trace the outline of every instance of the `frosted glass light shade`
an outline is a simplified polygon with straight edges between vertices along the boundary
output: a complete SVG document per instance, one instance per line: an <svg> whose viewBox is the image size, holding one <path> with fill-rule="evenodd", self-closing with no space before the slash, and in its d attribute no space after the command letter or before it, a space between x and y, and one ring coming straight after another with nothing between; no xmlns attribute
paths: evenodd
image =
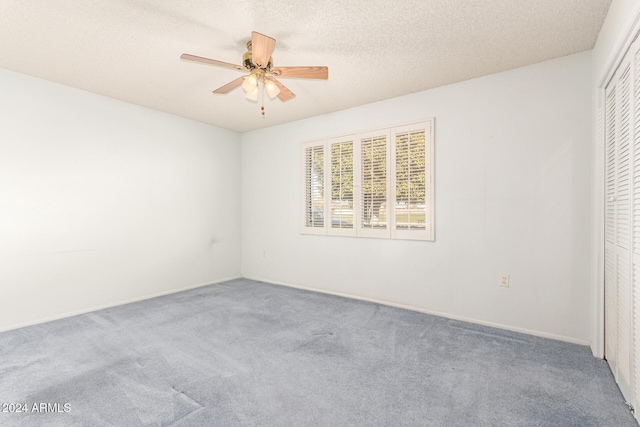
<svg viewBox="0 0 640 427"><path fill-rule="evenodd" d="M254 91L257 87L257 80L256 75L252 74L244 78L244 80L242 86L245 92L250 93Z"/></svg>
<svg viewBox="0 0 640 427"><path fill-rule="evenodd" d="M265 79L264 85L266 90L269 97L272 98L276 97L280 92L280 90L276 84L270 79Z"/></svg>
<svg viewBox="0 0 640 427"><path fill-rule="evenodd" d="M256 85L253 89L252 91L246 93L246 98L251 100L253 101L257 101L259 93L258 86Z"/></svg>

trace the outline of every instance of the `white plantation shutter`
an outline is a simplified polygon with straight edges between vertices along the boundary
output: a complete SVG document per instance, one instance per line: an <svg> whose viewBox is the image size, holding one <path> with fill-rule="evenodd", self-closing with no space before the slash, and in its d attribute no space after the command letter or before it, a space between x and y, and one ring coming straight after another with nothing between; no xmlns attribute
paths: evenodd
<svg viewBox="0 0 640 427"><path fill-rule="evenodd" d="M432 148L433 129L431 120L393 129L394 145L394 154L393 158L394 170L393 184L394 188L393 213L393 237L408 239L433 240L432 229L432 220L433 216L432 205L432 161L433 157Z"/></svg>
<svg viewBox="0 0 640 427"><path fill-rule="evenodd" d="M353 138L342 138L329 141L330 153L330 194L328 194L330 201L330 213L331 223L329 224L329 234L340 235L355 235L354 220L354 142Z"/></svg>
<svg viewBox="0 0 640 427"><path fill-rule="evenodd" d="M312 234L325 234L325 191L324 187L325 177L325 172L324 143L315 143L304 144L302 148L303 162L303 217L302 232Z"/></svg>
<svg viewBox="0 0 640 427"><path fill-rule="evenodd" d="M388 134L374 135L360 135L360 191L359 226L358 235L370 237L389 237L388 219L389 213L388 195L389 185L388 181L389 159L389 142Z"/></svg>
<svg viewBox="0 0 640 427"><path fill-rule="evenodd" d="M374 130L327 139L301 143L302 183L302 216L301 233L308 234L425 240L433 240L434 230L433 176L434 148L434 118L406 125Z"/></svg>

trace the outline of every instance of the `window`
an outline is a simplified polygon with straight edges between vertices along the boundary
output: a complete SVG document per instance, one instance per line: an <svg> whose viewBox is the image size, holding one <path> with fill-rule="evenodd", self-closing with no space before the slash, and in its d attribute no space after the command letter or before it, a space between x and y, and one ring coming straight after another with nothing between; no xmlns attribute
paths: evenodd
<svg viewBox="0 0 640 427"><path fill-rule="evenodd" d="M403 239L434 240L433 223L433 122L432 118L422 122L303 143L303 187L304 210L301 233ZM328 184L328 191L324 191L324 182Z"/></svg>
<svg viewBox="0 0 640 427"><path fill-rule="evenodd" d="M430 123L425 126L410 126L394 129L395 147L395 194L394 213L396 238L432 240L431 233L431 219L433 215L431 209L432 191L431 166L428 160L432 158L431 149L432 143L427 144L427 137L431 134ZM429 155L426 154L429 147Z"/></svg>
<svg viewBox="0 0 640 427"><path fill-rule="evenodd" d="M370 237L389 237L388 218L388 212L389 176L387 172L389 160L388 139L388 130L384 133L381 132L361 135L360 142L360 156L359 160L360 176L359 236Z"/></svg>
<svg viewBox="0 0 640 427"><path fill-rule="evenodd" d="M333 232L330 234L342 234L351 235L354 228L354 155L353 150L354 144L352 139L337 139L329 142L330 148L330 177L331 187L330 202L331 222L330 226ZM343 231L347 232L338 232L338 230Z"/></svg>
<svg viewBox="0 0 640 427"><path fill-rule="evenodd" d="M324 168L324 145L310 144L304 147L305 191L305 223L304 227L309 233L312 230L318 230L316 234L324 234Z"/></svg>

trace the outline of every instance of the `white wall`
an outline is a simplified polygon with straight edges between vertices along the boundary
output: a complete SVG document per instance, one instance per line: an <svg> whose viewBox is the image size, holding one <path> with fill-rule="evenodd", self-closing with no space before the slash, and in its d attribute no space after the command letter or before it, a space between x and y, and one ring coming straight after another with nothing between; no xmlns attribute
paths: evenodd
<svg viewBox="0 0 640 427"><path fill-rule="evenodd" d="M242 271L246 277L400 304L446 315L586 343L590 341L590 275L591 55L590 51L531 66L318 117L243 134L241 140ZM301 235L299 229L301 205L299 151L300 141L415 120L431 116L436 118L435 242L400 241ZM511 288L499 287L499 275L511 274Z"/></svg>
<svg viewBox="0 0 640 427"><path fill-rule="evenodd" d="M0 252L0 330L159 294L240 275L239 166L239 134L8 71L0 70Z"/></svg>

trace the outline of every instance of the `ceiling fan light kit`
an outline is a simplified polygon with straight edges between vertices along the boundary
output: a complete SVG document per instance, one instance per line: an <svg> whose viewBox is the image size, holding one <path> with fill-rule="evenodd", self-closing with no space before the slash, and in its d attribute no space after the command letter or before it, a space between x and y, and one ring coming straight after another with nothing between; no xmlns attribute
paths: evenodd
<svg viewBox="0 0 640 427"><path fill-rule="evenodd" d="M242 84L243 90L246 92L252 92L257 86L257 79L255 75L253 74L248 75L250 76L246 76L244 77L244 81Z"/></svg>
<svg viewBox="0 0 640 427"><path fill-rule="evenodd" d="M249 91L246 92L245 97L246 98L252 101L256 101L258 100L259 92L257 85L253 90Z"/></svg>
<svg viewBox="0 0 640 427"><path fill-rule="evenodd" d="M264 82L264 86L267 92L268 96L272 99L276 97L280 92L280 90L275 83L270 77L265 77Z"/></svg>
<svg viewBox="0 0 640 427"><path fill-rule="evenodd" d="M324 66L291 66L274 68L272 54L276 43L275 39L256 32L252 32L252 38L247 43L247 51L243 56L242 65L236 65L225 62L189 54L182 54L181 59L227 68L230 68L244 72L249 72L249 75L238 78L213 91L216 94L226 94L240 85L244 89L246 98L257 102L261 87L263 95L262 115L264 115L264 91L272 99L276 97L284 102L295 97L295 94L278 81L274 76L285 78L302 78L328 80L328 68Z"/></svg>

